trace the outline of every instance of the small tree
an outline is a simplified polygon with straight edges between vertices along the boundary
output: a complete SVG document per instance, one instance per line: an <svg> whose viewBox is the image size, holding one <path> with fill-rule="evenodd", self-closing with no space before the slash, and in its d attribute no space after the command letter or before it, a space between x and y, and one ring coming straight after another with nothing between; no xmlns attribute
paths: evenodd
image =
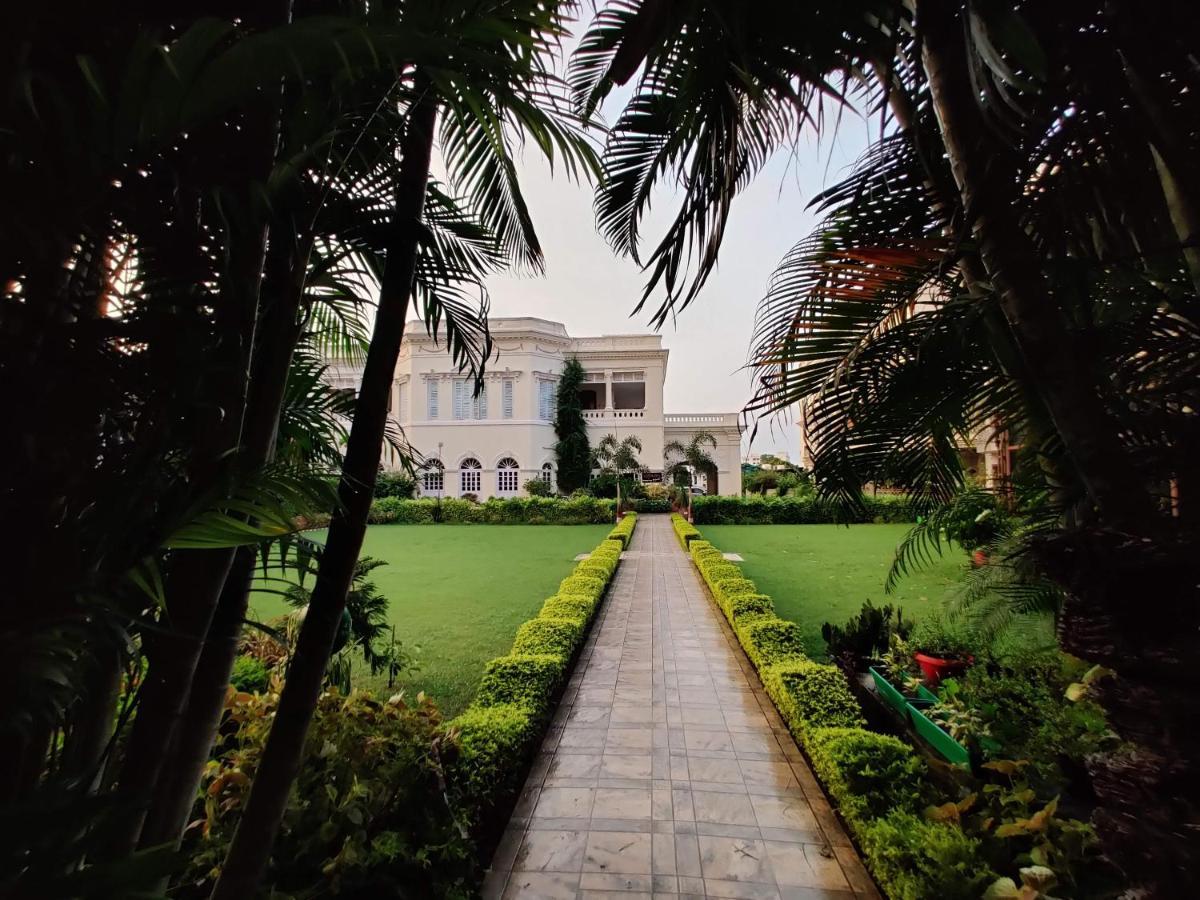
<svg viewBox="0 0 1200 900"><path fill-rule="evenodd" d="M591 469L591 450L580 397L580 388L585 376L583 367L577 359L571 358L567 362L560 376L556 399L556 415L554 426L557 439L554 449L557 462L557 479L559 491L568 494L577 489L587 486Z"/></svg>
<svg viewBox="0 0 1200 900"><path fill-rule="evenodd" d="M622 492L622 482L627 479L631 481L632 472L640 471L643 467L637 455L643 448L639 438L632 435L618 441L615 435L607 434L599 443L591 455L591 466L600 470L601 476L610 476L615 478L617 485L617 500L620 507ZM627 496L631 494L631 485L627 485L625 492Z"/></svg>
<svg viewBox="0 0 1200 900"><path fill-rule="evenodd" d="M710 492L717 493L717 464L705 447L716 449L717 439L708 431L698 431L693 434L687 445L675 440L664 444L664 458L668 460L672 456L680 457L666 466L665 475L675 484L689 484L691 472L701 472L707 475Z"/></svg>

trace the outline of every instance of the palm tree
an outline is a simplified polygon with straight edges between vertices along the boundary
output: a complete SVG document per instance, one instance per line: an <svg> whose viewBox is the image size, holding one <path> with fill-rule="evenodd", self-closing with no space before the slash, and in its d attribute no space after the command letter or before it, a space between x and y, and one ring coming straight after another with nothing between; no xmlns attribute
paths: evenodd
<svg viewBox="0 0 1200 900"><path fill-rule="evenodd" d="M718 493L718 472L716 463L705 447L716 449L717 443L716 439L711 433L704 431L694 432L686 445L678 441L667 442L664 446L664 459L669 460L672 455L682 458L669 463L665 470L664 475L676 484L690 485L693 473L705 473L710 493L714 494Z"/></svg>
<svg viewBox="0 0 1200 900"><path fill-rule="evenodd" d="M1195 240L1200 191L1185 160L1199 145L1196 72L1187 50L1200 33L1195 11L1175 8L1152 22L1129 3L1054 7L920 0L911 22L903 4L818 4L799 15L785 4L613 2L599 13L574 60L574 85L585 113L640 69L636 84L608 139L597 203L599 224L617 249L639 259L640 223L659 177L678 178L687 188L678 213L647 261L646 301L661 288L658 321L693 301L714 266L731 203L773 150L823 122L819 103L864 107L886 123L852 175L814 200L827 217L782 263L760 308L752 359L761 376L751 409L766 415L803 402L815 447L815 477L826 498L856 507L866 480L899 482L926 511L946 502L963 481L956 439L984 425L1020 428L1036 455L1035 468L1055 511L1054 527L1025 543L1063 592L1060 626L1063 648L1121 673L1105 696L1111 722L1131 748L1091 762L1105 844L1138 886L1157 897L1186 892L1188 860L1197 856L1197 837L1170 824L1196 817L1200 740L1187 724L1197 715L1183 635L1200 627L1200 610L1188 601L1187 544L1197 539L1189 505L1198 462L1180 451L1196 441L1196 359L1200 359ZM1147 604L1129 602L1153 584Z"/></svg>
<svg viewBox="0 0 1200 900"><path fill-rule="evenodd" d="M552 160L556 152L571 171L592 166L590 147L555 102L555 83L548 66L564 23L558 3L471 3L448 1L406 5L401 9L403 23L460 40L463 45L447 58L417 67L406 76L408 107L382 270L377 312L338 487L338 497L317 579L257 776L212 895L214 899L244 897L255 890L269 856L301 758L304 741L360 551L387 423L391 386L414 284L422 232L421 221L438 119L442 113L442 145L450 179L485 226L494 233L506 258L539 269L541 248L520 191L509 146L513 133L530 135ZM456 359L471 351L469 337L461 334L450 343ZM426 321L436 333L439 316Z"/></svg>
<svg viewBox="0 0 1200 900"><path fill-rule="evenodd" d="M612 477L616 482L618 512L621 507L621 492L622 482L634 472L640 471L643 467L637 456L643 449L640 439L633 435L618 440L614 434L608 434L601 439L591 453L592 467L604 475Z"/></svg>

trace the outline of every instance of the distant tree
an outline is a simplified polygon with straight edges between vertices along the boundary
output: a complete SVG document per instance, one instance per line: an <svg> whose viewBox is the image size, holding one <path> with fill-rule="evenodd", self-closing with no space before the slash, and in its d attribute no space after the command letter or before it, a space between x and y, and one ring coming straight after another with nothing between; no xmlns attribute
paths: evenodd
<svg viewBox="0 0 1200 900"><path fill-rule="evenodd" d="M591 466L599 471L596 483L606 480L615 481L618 504L622 497L631 498L640 493L640 484L634 481L632 475L643 468L637 454L643 449L640 439L632 435L618 441L615 435L609 434L603 437L591 455ZM602 494L598 490L597 497Z"/></svg>
<svg viewBox="0 0 1200 900"><path fill-rule="evenodd" d="M590 477L592 456L580 396L580 388L585 376L583 368L577 359L573 358L568 360L560 376L556 401L556 415L554 425L557 441L554 448L557 464L557 481L559 490L566 494L587 486Z"/></svg>
<svg viewBox="0 0 1200 900"><path fill-rule="evenodd" d="M716 438L708 431L698 431L693 434L687 444L677 441L670 441L664 445L664 458L676 456L680 458L670 463L665 472L666 476L676 484L690 485L693 472L707 475L707 483L711 493L717 493L717 464L706 448L710 447L715 451L717 444Z"/></svg>

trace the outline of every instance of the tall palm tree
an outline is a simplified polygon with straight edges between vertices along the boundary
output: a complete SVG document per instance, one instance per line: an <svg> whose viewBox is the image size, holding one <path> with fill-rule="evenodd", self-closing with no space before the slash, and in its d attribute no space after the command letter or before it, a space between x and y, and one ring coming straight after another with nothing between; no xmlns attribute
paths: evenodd
<svg viewBox="0 0 1200 900"><path fill-rule="evenodd" d="M555 81L549 67L564 21L560 5L531 2L446 2L408 4L398 10L400 23L458 38L463 46L450 57L416 67L403 78L408 87L408 105L375 321L338 487L338 498L315 586L259 769L212 897L241 898L253 892L262 876L302 755L302 748L361 547L387 423L391 386L413 289L422 232L421 219L439 115L447 174L485 226L496 234L501 251L515 263L541 268L541 247L518 186L510 145L514 134L530 135L551 160L557 154L571 172L592 167L591 148L556 101ZM454 348L456 357L469 349L464 341ZM439 319L428 322L436 334Z"/></svg>
<svg viewBox="0 0 1200 900"><path fill-rule="evenodd" d="M689 485L692 473L705 473L710 493L714 494L718 492L718 470L716 462L705 448L717 449L717 440L711 433L704 431L696 431L685 444L679 441L669 441L664 446L664 459L669 461L672 456L681 457L667 464L664 475L674 483L684 483L679 479L687 477Z"/></svg>
<svg viewBox="0 0 1200 900"><path fill-rule="evenodd" d="M661 289L658 320L693 301L715 263L731 203L773 150L823 122L816 99L841 107L859 106L883 117L885 126L850 178L816 198L826 221L784 259L760 308L752 359L761 376L751 408L765 414L804 402L814 440L819 490L838 502L857 506L865 480L901 482L926 509L945 501L963 481L955 439L996 420L1029 434L1059 519L1034 545L1039 564L1064 590L1061 634L1065 649L1120 671L1104 697L1113 726L1128 740L1127 750L1091 762L1106 846L1138 886L1160 897L1185 892L1198 835L1171 823L1196 821L1200 810L1200 739L1189 725L1199 713L1183 635L1200 627L1200 611L1188 598L1194 570L1183 548L1197 536L1188 507L1198 462L1181 451L1197 439L1196 374L1200 356L1194 244L1199 192L1184 158L1199 148L1196 71L1186 49L1200 34L1196 12L1178 5L1147 18L1131 3L1040 6L930 0L904 4L738 5L717 1L685 5L648 1L611 3L598 14L575 59L575 87L584 111L640 71L608 141L597 202L599 224L617 249L639 259L640 225L659 177L679 178L686 188L678 213L648 260L646 299ZM1153 583L1147 605L1128 600Z"/></svg>

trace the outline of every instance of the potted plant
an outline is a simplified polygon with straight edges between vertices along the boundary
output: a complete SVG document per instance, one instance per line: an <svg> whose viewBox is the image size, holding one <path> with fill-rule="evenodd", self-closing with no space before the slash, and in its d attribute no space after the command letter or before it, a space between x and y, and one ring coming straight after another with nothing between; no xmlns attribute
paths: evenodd
<svg viewBox="0 0 1200 900"><path fill-rule="evenodd" d="M973 642L966 629L952 626L937 616L928 616L915 627L911 642L914 649L913 658L919 666L928 685L935 686L944 678L960 674L974 662Z"/></svg>

